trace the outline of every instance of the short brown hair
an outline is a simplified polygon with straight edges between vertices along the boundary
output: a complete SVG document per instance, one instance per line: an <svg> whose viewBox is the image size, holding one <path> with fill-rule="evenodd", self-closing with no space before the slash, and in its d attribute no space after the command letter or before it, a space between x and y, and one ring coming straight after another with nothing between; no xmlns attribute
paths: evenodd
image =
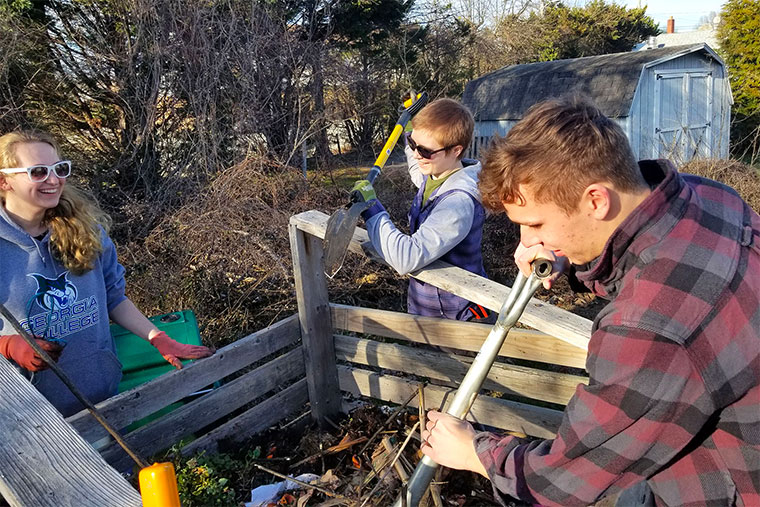
<svg viewBox="0 0 760 507"><path fill-rule="evenodd" d="M575 211L586 187L596 182L609 182L619 191L637 191L646 185L624 132L618 124L608 118L586 97L573 95L539 103L530 108L527 115L512 128L504 138L494 138L486 154L484 166L480 174L479 187L485 206L492 211L504 211L504 203L512 203L522 199L518 189L519 184L530 185L538 202L552 202L568 214Z"/></svg>
<svg viewBox="0 0 760 507"><path fill-rule="evenodd" d="M432 135L443 147L452 148L458 145L463 148L458 158L462 158L470 144L473 136L474 124L473 116L469 109L458 101L450 98L443 98L435 100L424 107L413 118L411 122L414 129L429 131Z"/></svg>

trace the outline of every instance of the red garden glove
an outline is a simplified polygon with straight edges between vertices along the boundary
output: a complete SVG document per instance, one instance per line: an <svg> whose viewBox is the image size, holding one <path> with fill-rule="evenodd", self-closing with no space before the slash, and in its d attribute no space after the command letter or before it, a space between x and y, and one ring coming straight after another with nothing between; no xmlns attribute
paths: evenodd
<svg viewBox="0 0 760 507"><path fill-rule="evenodd" d="M152 345L157 348L159 352L164 358L167 361L178 369L183 368L180 359L195 359L207 357L213 354L212 350L204 346L190 345L180 343L170 338L165 332L161 331L148 340Z"/></svg>
<svg viewBox="0 0 760 507"><path fill-rule="evenodd" d="M48 368L47 363L37 355L30 345L19 335L5 335L0 337L0 354L10 360L12 360L25 369L34 372L44 370ZM40 339L36 339L37 344L50 355L53 360L57 362L64 348L59 344Z"/></svg>

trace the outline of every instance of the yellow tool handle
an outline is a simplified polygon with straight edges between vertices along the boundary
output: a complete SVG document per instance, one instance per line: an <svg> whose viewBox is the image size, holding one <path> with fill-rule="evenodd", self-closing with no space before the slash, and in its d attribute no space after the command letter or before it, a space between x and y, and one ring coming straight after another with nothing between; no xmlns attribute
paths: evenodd
<svg viewBox="0 0 760 507"><path fill-rule="evenodd" d="M404 126L397 123L394 128L391 134L383 147L381 152L377 158L374 166L378 166L382 168L385 164L399 138L404 130Z"/></svg>
<svg viewBox="0 0 760 507"><path fill-rule="evenodd" d="M154 463L153 465L143 468L139 473L139 482L141 495L143 503L143 507L181 507L179 496L177 482L174 467L172 463Z"/></svg>
<svg viewBox="0 0 760 507"><path fill-rule="evenodd" d="M380 173L391 153L396 143L403 132L407 123L411 118L415 114L427 104L428 98L426 91L416 95L414 99L411 98L404 102L402 112L391 133L375 162L373 167L368 175L367 180L373 184L375 180Z"/></svg>

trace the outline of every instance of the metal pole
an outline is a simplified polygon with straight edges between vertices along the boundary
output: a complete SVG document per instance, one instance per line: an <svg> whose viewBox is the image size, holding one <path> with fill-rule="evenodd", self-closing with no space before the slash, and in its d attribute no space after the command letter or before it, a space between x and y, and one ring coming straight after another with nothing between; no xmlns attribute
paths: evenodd
<svg viewBox="0 0 760 507"><path fill-rule="evenodd" d="M532 263L532 273L527 279L519 273L507 298L500 309L499 316L459 387L446 413L460 419L466 417L503 344L509 330L518 320L536 290L541 286L542 281L552 275L552 263L544 259L538 259ZM418 464L407 485L406 502L400 494L393 506L400 507L405 504L410 507L417 507L436 471L438 464L426 455Z"/></svg>

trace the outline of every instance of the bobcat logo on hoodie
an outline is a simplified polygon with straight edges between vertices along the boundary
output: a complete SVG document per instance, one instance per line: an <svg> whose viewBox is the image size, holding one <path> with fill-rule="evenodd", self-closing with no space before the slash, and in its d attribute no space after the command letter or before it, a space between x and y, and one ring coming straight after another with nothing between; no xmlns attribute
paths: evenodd
<svg viewBox="0 0 760 507"><path fill-rule="evenodd" d="M76 300L77 294L76 286L67 279L68 272L64 272L57 279L49 279L40 274L34 273L27 275L37 280L38 288L32 300L45 310L51 311L55 308L66 308Z"/></svg>
<svg viewBox="0 0 760 507"><path fill-rule="evenodd" d="M68 279L69 272L65 272L56 278L49 278L37 273L27 275L37 282L37 290L30 299L27 306L27 320L22 323L31 332L38 336L49 339L65 341L64 337L72 333L96 324L99 317L97 301L94 296L77 301L78 293L77 286ZM42 313L32 314L35 305L43 309Z"/></svg>

